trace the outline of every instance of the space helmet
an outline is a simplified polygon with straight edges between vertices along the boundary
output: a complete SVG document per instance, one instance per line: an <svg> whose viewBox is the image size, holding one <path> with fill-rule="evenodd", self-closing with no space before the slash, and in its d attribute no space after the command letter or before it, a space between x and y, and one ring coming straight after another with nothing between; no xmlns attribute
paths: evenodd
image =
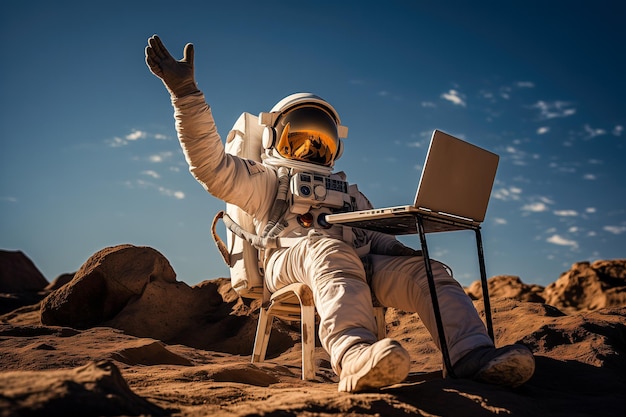
<svg viewBox="0 0 626 417"><path fill-rule="evenodd" d="M288 96L281 100L267 113L261 113L259 117L260 123L265 126L263 134L263 145L266 156L274 160L275 164L311 164L332 169L334 163L341 155L343 146L341 139L347 137L347 127L342 126L337 112L330 104L318 96L310 93L297 93Z"/></svg>

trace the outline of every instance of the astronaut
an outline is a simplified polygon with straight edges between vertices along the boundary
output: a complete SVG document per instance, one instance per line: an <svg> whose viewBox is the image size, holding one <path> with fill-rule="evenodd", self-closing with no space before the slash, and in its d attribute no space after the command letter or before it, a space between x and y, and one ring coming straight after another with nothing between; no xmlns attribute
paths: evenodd
<svg viewBox="0 0 626 417"><path fill-rule="evenodd" d="M321 98L307 93L294 94L282 100L260 119L266 126L263 139L265 150L263 164L225 153L210 108L195 81L193 44L186 44L182 60L174 60L157 35L149 38L145 53L148 67L164 84L171 96L178 137L193 176L212 195L243 210L252 216L259 236L289 237L295 243L281 247L272 247L261 251L266 287L273 292L290 283L301 282L311 287L320 321L319 335L323 348L329 353L332 367L339 377L338 390L348 392L366 391L399 383L407 377L410 366L409 354L398 341L388 338L377 341L371 294L383 305L418 314L437 345L439 340L431 302L422 253L405 246L393 236L324 223L324 216L341 204L343 209L366 209L370 202L352 186L350 196L342 204L332 200L329 207L321 205L276 208L277 196L285 192L284 179L298 172L310 172L343 181L343 175L332 173L333 164L342 151L341 137L347 133L333 107ZM520 386L534 374L534 356L523 344L495 347L470 299L445 265L432 259L431 266L437 286L444 331L455 376L505 386Z"/></svg>

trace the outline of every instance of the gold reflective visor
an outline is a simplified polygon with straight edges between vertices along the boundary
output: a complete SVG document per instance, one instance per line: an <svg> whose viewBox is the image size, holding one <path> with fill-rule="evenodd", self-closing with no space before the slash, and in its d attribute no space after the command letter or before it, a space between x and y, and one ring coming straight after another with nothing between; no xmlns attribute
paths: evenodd
<svg viewBox="0 0 626 417"><path fill-rule="evenodd" d="M337 149L335 139L328 135L314 130L306 130L291 132L289 122L284 128L279 142L275 149L284 157L290 159L314 163L327 166L331 164Z"/></svg>
<svg viewBox="0 0 626 417"><path fill-rule="evenodd" d="M285 158L327 166L332 166L338 150L339 142L336 120L324 109L318 106L304 105L290 110L280 117L276 124L276 128L281 136L276 148L279 154Z"/></svg>

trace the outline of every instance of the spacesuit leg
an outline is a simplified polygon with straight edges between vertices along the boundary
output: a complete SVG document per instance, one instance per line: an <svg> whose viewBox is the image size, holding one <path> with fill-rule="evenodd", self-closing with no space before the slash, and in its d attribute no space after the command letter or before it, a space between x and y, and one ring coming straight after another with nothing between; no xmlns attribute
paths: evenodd
<svg viewBox="0 0 626 417"><path fill-rule="evenodd" d="M382 305L409 312L417 312L439 348L438 333L432 305L423 257L368 255L372 265L372 290ZM470 298L466 294L461 286L452 276L451 271L442 263L431 260L431 266L437 289L437 293L446 340L452 364L454 364L467 353L479 346L494 346L492 341Z"/></svg>
<svg viewBox="0 0 626 417"><path fill-rule="evenodd" d="M317 311L320 318L319 335L323 348L329 353L333 370L339 375L341 371L341 359L348 348L361 342L376 343L376 323L374 318L371 291L367 283L364 269L361 261L352 247L340 240L321 236L308 236L294 246L280 250L270 256L266 269L266 283L269 290L273 292L291 283L299 282L307 284L312 290Z"/></svg>

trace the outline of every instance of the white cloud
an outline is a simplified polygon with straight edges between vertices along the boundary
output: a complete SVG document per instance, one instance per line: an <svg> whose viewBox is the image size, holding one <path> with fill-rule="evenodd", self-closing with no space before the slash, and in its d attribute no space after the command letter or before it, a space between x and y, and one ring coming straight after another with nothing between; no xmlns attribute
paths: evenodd
<svg viewBox="0 0 626 417"><path fill-rule="evenodd" d="M550 243L561 246L568 246L574 249L578 247L578 243L577 242L573 240L567 239L557 234L555 234L545 240L549 243Z"/></svg>
<svg viewBox="0 0 626 417"><path fill-rule="evenodd" d="M513 164L520 166L524 166L527 165L526 158L527 160L528 155L527 153L511 145L509 145L505 148L505 152L510 155Z"/></svg>
<svg viewBox="0 0 626 417"><path fill-rule="evenodd" d="M604 135L607 133L605 129L599 128L591 128L588 124L584 124L584 129L586 133L585 139L591 139L598 136Z"/></svg>
<svg viewBox="0 0 626 417"><path fill-rule="evenodd" d="M466 104L464 96L457 91L453 89L452 89L447 92L448 93L443 93L440 97L451 102L456 105L463 106L461 107L466 107Z"/></svg>
<svg viewBox="0 0 626 417"><path fill-rule="evenodd" d="M163 134L158 133L156 134L151 134L147 132L137 129L133 129L131 132L123 137L115 137L111 139L106 140L106 143L111 147L118 147L125 146L132 142L147 138L152 137L157 140L166 140L170 138Z"/></svg>
<svg viewBox="0 0 626 417"><path fill-rule="evenodd" d="M519 200L522 192L521 188L513 186L509 186L511 187L505 188L505 187L494 190L492 194L493 198L504 201L515 201Z"/></svg>
<svg viewBox="0 0 626 417"><path fill-rule="evenodd" d="M496 225L504 225L508 223L506 219L500 218L494 218L494 220L493 220Z"/></svg>
<svg viewBox="0 0 626 417"><path fill-rule="evenodd" d="M626 232L626 226L614 226L608 225L610 226L604 226L603 229L604 230L610 233L617 235L619 235Z"/></svg>
<svg viewBox="0 0 626 417"><path fill-rule="evenodd" d="M540 112L541 119L546 119L561 118L571 116L576 113L576 109L572 107L572 104L568 102L562 101L546 102L541 100L529 107L538 109Z"/></svg>
<svg viewBox="0 0 626 417"><path fill-rule="evenodd" d="M585 212L588 213L595 213L597 211L595 207L589 207L585 209Z"/></svg>
<svg viewBox="0 0 626 417"><path fill-rule="evenodd" d="M550 204L554 204L554 201L547 197L543 196L539 197L539 200L543 202L543 203Z"/></svg>
<svg viewBox="0 0 626 417"><path fill-rule="evenodd" d="M555 210L553 213L558 216L569 217L578 216L578 212L574 210Z"/></svg>
<svg viewBox="0 0 626 417"><path fill-rule="evenodd" d="M167 159L171 158L173 154L170 150L165 152L160 152L162 153L152 155L148 157L149 161L155 163L159 163L164 161Z"/></svg>
<svg viewBox="0 0 626 417"><path fill-rule="evenodd" d="M5 201L11 203L16 203L18 201L17 198L16 198L12 196L2 196L1 198L0 196L0 201Z"/></svg>
<svg viewBox="0 0 626 417"><path fill-rule="evenodd" d="M532 198L533 202L525 204L521 208L522 211L530 213L535 213L546 212L550 210L548 206L555 203L549 197L541 196L533 196Z"/></svg>
<svg viewBox="0 0 626 417"><path fill-rule="evenodd" d="M141 172L143 173L141 174L148 176L152 177L152 178L156 179L160 178L160 176L156 171L152 170L145 170Z"/></svg>
<svg viewBox="0 0 626 417"><path fill-rule="evenodd" d="M616 125L611 133L616 136L621 136L623 132L624 129L623 126L619 125Z"/></svg>
<svg viewBox="0 0 626 417"><path fill-rule="evenodd" d="M126 135L126 137L125 138L130 141L133 141L145 138L147 137L147 133L143 131L137 130L133 130L130 134Z"/></svg>
<svg viewBox="0 0 626 417"><path fill-rule="evenodd" d="M128 141L119 137L115 137L112 139L110 139L106 141L110 147L119 147L124 146L128 144Z"/></svg>
<svg viewBox="0 0 626 417"><path fill-rule="evenodd" d="M158 187L158 189L161 194L169 197L173 197L177 199L183 199L185 198L185 194L181 191L171 190L164 187Z"/></svg>
<svg viewBox="0 0 626 417"><path fill-rule="evenodd" d="M535 86L536 85L532 82L526 81L521 81L516 83L516 86L520 88L534 88Z"/></svg>
<svg viewBox="0 0 626 417"><path fill-rule="evenodd" d="M550 129L549 127L543 126L541 127L539 127L536 132L538 135L542 135L548 133Z"/></svg>
<svg viewBox="0 0 626 417"><path fill-rule="evenodd" d="M548 211L548 206L543 202L535 202L533 203L527 204L522 207L523 212L524 211L533 212L543 212Z"/></svg>
<svg viewBox="0 0 626 417"><path fill-rule="evenodd" d="M583 179L588 180L596 180L597 178L598 177L594 174L585 174L583 177Z"/></svg>
<svg viewBox="0 0 626 417"><path fill-rule="evenodd" d="M142 188L157 189L159 192L161 194L168 197L172 197L178 199L184 199L185 195L183 191L172 190L148 181L141 179L139 179L134 182L128 181L124 184L129 188L134 188L136 184L136 187Z"/></svg>
<svg viewBox="0 0 626 417"><path fill-rule="evenodd" d="M575 233L579 231L579 228L575 226L573 226L568 229L568 232L573 233Z"/></svg>
<svg viewBox="0 0 626 417"><path fill-rule="evenodd" d="M421 106L427 108L435 108L437 107L435 103L427 101L423 101L422 103L421 101Z"/></svg>

